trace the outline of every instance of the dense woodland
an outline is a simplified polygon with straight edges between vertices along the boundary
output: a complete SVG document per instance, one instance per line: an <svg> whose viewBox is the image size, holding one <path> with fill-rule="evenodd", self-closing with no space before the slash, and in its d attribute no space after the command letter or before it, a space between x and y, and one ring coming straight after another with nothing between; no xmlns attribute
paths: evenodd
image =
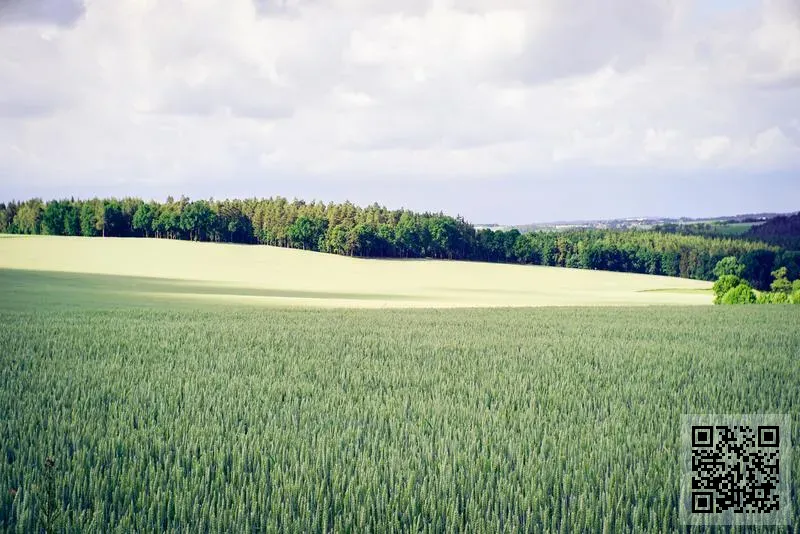
<svg viewBox="0 0 800 534"><path fill-rule="evenodd" d="M745 236L776 244L788 249L796 250L800 250L800 212L795 214L786 216L783 215L775 217L762 224L753 226L746 234Z"/></svg>
<svg viewBox="0 0 800 534"><path fill-rule="evenodd" d="M656 226L654 230L666 233L675 233L685 235L697 235L711 237L738 237L744 239L760 241L791 250L800 250L800 212L789 215L779 215L771 218L764 222L760 220L721 222L677 224L671 223Z"/></svg>
<svg viewBox="0 0 800 534"><path fill-rule="evenodd" d="M347 202L339 204L288 200L283 198L232 200L191 200L185 197L176 200L171 197L164 203L146 202L136 198L44 201L37 199L0 205L0 233L88 236L144 237L272 245L354 256L404 258L434 258L516 263L655 274L714 280L714 267L722 257L735 256L745 267L743 277L759 290L769 287L773 269L786 266L790 278L800 277L800 252L752 239L728 238L654 231L578 230L562 232L533 232L477 230L462 218L435 213L417 213L406 210L390 210L376 204L363 208Z"/></svg>

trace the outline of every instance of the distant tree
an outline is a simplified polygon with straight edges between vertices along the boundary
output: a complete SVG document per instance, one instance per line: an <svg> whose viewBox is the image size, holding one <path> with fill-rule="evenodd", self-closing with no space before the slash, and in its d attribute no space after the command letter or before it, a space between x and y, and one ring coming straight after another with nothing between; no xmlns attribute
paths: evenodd
<svg viewBox="0 0 800 534"><path fill-rule="evenodd" d="M138 210L140 206L145 203L139 198L126 197L119 202L120 212L115 235L122 236L134 236L141 235L134 231L132 222L135 214Z"/></svg>
<svg viewBox="0 0 800 534"><path fill-rule="evenodd" d="M215 215L207 201L202 200L191 202L187 202L180 215L179 224L180 228L189 235L189 240L207 240L215 224Z"/></svg>
<svg viewBox="0 0 800 534"><path fill-rule="evenodd" d="M522 234L517 240L514 246L514 256L517 261L524 264L530 264L537 265L541 263L541 257L540 252L533 238L533 234ZM479 232L478 247L487 246L483 244L481 237L484 231ZM492 230L486 230L486 232L492 233Z"/></svg>
<svg viewBox="0 0 800 534"><path fill-rule="evenodd" d="M98 235L96 208L93 201L87 201L82 204L79 216L81 235L89 237Z"/></svg>
<svg viewBox="0 0 800 534"><path fill-rule="evenodd" d="M317 250L320 240L326 233L328 221L324 219L314 217L300 216L287 228L287 235L293 247L300 248L307 250Z"/></svg>
<svg viewBox="0 0 800 534"><path fill-rule="evenodd" d="M757 289L765 290L769 287L771 280L771 273L775 259L775 252L771 250L762 249L758 250L749 251L742 256L741 261L745 267L743 277Z"/></svg>
<svg viewBox="0 0 800 534"><path fill-rule="evenodd" d="M602 247L598 244L593 243L584 247L579 254L579 261L582 268L587 269L602 269L604 266L604 257Z"/></svg>
<svg viewBox="0 0 800 534"><path fill-rule="evenodd" d="M133 216L132 221L132 228L138 231L146 237L148 237L153 228L153 224L157 213L156 205L141 203L138 207Z"/></svg>
<svg viewBox="0 0 800 534"><path fill-rule="evenodd" d="M745 282L743 282L726 292L721 299L721 303L726 305L735 304L751 304L756 302L756 296L750 285Z"/></svg>
<svg viewBox="0 0 800 534"><path fill-rule="evenodd" d="M400 217L395 229L395 242L400 250L402 256L407 257L417 257L422 255L422 240L421 229L417 221L409 212L403 212Z"/></svg>
<svg viewBox="0 0 800 534"><path fill-rule="evenodd" d="M729 274L721 276L713 285L712 290L715 296L714 301L715 304L720 304L724 295L733 288L738 286L743 283L743 280L737 276Z"/></svg>
<svg viewBox="0 0 800 534"><path fill-rule="evenodd" d="M662 274L669 276L679 276L680 255L676 250L666 250L662 252L661 257Z"/></svg>
<svg viewBox="0 0 800 534"><path fill-rule="evenodd" d="M50 235L63 235L65 230L66 202L54 200L47 203L42 214L42 233Z"/></svg>
<svg viewBox="0 0 800 534"><path fill-rule="evenodd" d="M326 251L331 253L343 255L348 253L347 243L348 239L348 230L343 224L337 224L337 225L329 229L326 235Z"/></svg>
<svg viewBox="0 0 800 534"><path fill-rule="evenodd" d="M378 249L376 252L377 255L387 257L391 257L395 255L395 245L394 241L395 237L394 231L391 225L387 223L379 223L377 229L377 235Z"/></svg>
<svg viewBox="0 0 800 534"><path fill-rule="evenodd" d="M641 247L636 250L636 255L638 262L639 268L638 272L653 274L657 274L659 268L658 255L653 252L652 250L645 247Z"/></svg>
<svg viewBox="0 0 800 534"><path fill-rule="evenodd" d="M237 201L225 201L218 206L217 213L217 221L219 230L229 242L241 242L248 243L253 241L253 225L251 220L243 213L241 203Z"/></svg>
<svg viewBox="0 0 800 534"><path fill-rule="evenodd" d="M435 216L427 219L427 227L431 238L430 245L430 255L437 258L447 258L452 259L456 256L460 256L464 248L463 241L459 235L457 223L453 218L442 216ZM509 235L509 249L513 251L513 241L519 234L518 230L515 235Z"/></svg>
<svg viewBox="0 0 800 534"><path fill-rule="evenodd" d="M99 229L103 236L123 236L129 233L130 223L126 218L125 212L123 208L123 203L115 199L106 199L98 203L98 220L102 219L102 225Z"/></svg>
<svg viewBox="0 0 800 534"><path fill-rule="evenodd" d="M800 279L800 250L790 251L792 250L782 250L776 255L775 266L783 266L787 268L787 278L790 280Z"/></svg>
<svg viewBox="0 0 800 534"><path fill-rule="evenodd" d="M719 278L724 275L733 275L741 278L746 267L734 256L726 256L717 262L713 270L715 277Z"/></svg>
<svg viewBox="0 0 800 534"><path fill-rule="evenodd" d="M367 223L365 224L359 224L354 227L348 232L347 247L353 255L364 256L373 256L375 251L378 247L378 236L376 228L372 225Z"/></svg>
<svg viewBox="0 0 800 534"><path fill-rule="evenodd" d="M65 203L64 218L64 235L71 236L77 236L81 235L80 216L80 206L73 201L68 202L70 203Z"/></svg>
<svg viewBox="0 0 800 534"><path fill-rule="evenodd" d="M502 233L502 238L500 243L504 262L513 262L517 260L516 251L516 244L522 234L516 229L512 229Z"/></svg>
<svg viewBox="0 0 800 534"><path fill-rule="evenodd" d="M97 200L93 202L95 227L96 232L99 232L102 237L105 237L106 229L106 207L105 203L101 200Z"/></svg>
<svg viewBox="0 0 800 534"><path fill-rule="evenodd" d="M787 278L787 267L781 267L771 272L774 279L770 286L771 291L775 293L779 293L787 295L792 292L792 283Z"/></svg>
<svg viewBox="0 0 800 534"><path fill-rule="evenodd" d="M153 229L156 233L156 237L164 237L170 239L174 239L179 237L180 227L180 216L175 206L167 205L163 207L153 223Z"/></svg>
<svg viewBox="0 0 800 534"><path fill-rule="evenodd" d="M17 211L13 222L18 232L24 234L36 234L40 233L41 219L43 211L41 200L37 199L33 199L22 204Z"/></svg>
<svg viewBox="0 0 800 534"><path fill-rule="evenodd" d="M10 232L11 222L12 217L9 216L10 212L8 208L5 203L0 203L0 233L6 233Z"/></svg>

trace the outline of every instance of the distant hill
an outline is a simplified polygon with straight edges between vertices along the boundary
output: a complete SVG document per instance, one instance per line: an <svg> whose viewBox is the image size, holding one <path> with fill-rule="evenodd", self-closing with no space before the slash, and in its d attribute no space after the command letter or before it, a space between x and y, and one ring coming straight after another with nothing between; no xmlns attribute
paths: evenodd
<svg viewBox="0 0 800 534"><path fill-rule="evenodd" d="M800 212L789 215L778 215L759 225L751 227L744 235L747 237L752 237L767 242L778 245L791 250L800 250Z"/></svg>
<svg viewBox="0 0 800 534"><path fill-rule="evenodd" d="M745 214L698 218L684 217L665 217L649 216L607 219L554 221L507 226L488 224L480 225L483 227L493 229L504 229L515 228L523 232L542 230L604 229L654 229L669 225L690 225L703 224L714 225L721 229L723 234L742 234L749 226L763 223L774 218L787 215L778 213L750 213ZM722 225L728 225L727 231L722 229Z"/></svg>

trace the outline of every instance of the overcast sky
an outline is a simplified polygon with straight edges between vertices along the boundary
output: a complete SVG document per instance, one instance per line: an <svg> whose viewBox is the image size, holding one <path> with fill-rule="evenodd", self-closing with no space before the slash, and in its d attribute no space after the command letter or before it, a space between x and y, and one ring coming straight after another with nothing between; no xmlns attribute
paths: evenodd
<svg viewBox="0 0 800 534"><path fill-rule="evenodd" d="M222 197L282 196L405 207L464 215L473 222L521 223L551 220L652 215L689 216L800 209L800 0L253 0L0 0L0 199L108 195Z"/></svg>

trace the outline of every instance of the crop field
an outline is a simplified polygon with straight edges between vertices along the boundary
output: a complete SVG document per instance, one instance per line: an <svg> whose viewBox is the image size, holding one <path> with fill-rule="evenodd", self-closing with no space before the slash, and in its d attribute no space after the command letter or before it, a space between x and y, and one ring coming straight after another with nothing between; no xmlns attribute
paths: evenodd
<svg viewBox="0 0 800 534"><path fill-rule="evenodd" d="M711 233L714 235L728 237L736 237L743 236L754 227L764 223L758 222L755 223L751 222L734 222L726 223L712 222L710 225Z"/></svg>
<svg viewBox="0 0 800 534"><path fill-rule="evenodd" d="M711 282L647 275L549 267L449 261L361 259L275 247L147 239L17 236L0 239L0 276L11 289L24 284L48 283L55 291L98 296L99 301L125 302L131 300L275 306L375 308L422 307L490 307L629 305L711 305Z"/></svg>
<svg viewBox="0 0 800 534"><path fill-rule="evenodd" d="M603 303L666 304L671 299L707 299L703 282L602 272L444 262L377 262L280 249L118 239L10 238L0 240L0 485L0 531L32 532L49 521L70 532L179 531L183 532L446 531L479 532L622 531L659 532L680 530L678 508L680 415L687 413L800 413L800 315L795 307L596 306ZM589 306L521 308L516 305L577 302L579 293ZM463 298L425 288L432 280ZM316 279L323 271L339 284ZM581 291L564 290L569 280ZM472 278L493 271L493 279ZM423 283L416 268L430 277Z"/></svg>
<svg viewBox="0 0 800 534"><path fill-rule="evenodd" d="M124 300L115 293L116 279L100 279L92 287L79 275L2 271L0 287L0 531L33 532L47 519L69 532L323 532L446 531L493 532L608 531L662 532L678 530L679 422L683 413L800 413L800 316L794 307L594 307L505 309L309 309L243 306L226 301L151 299L148 291ZM793 427L793 443L800 443L797 425Z"/></svg>
<svg viewBox="0 0 800 534"><path fill-rule="evenodd" d="M718 235L729 236L739 236L743 235L753 227L762 223L728 223L724 224L720 224L714 225L714 230Z"/></svg>

